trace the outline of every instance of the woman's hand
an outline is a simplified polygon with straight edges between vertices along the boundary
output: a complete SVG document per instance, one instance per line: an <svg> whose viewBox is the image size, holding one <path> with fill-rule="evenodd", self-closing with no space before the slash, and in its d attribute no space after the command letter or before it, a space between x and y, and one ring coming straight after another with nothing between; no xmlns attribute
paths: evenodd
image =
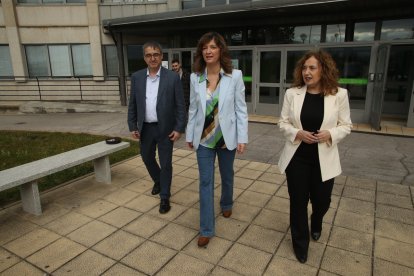
<svg viewBox="0 0 414 276"><path fill-rule="evenodd" d="M331 135L329 131L327 130L318 130L314 135L318 140L319 143L322 143L327 142L331 140Z"/></svg>
<svg viewBox="0 0 414 276"><path fill-rule="evenodd" d="M193 149L193 143L191 142L187 142L187 146L191 149Z"/></svg>
<svg viewBox="0 0 414 276"><path fill-rule="evenodd" d="M240 143L239 145L238 143L237 149L237 153L239 154L243 154L246 148L246 144L244 143Z"/></svg>
<svg viewBox="0 0 414 276"><path fill-rule="evenodd" d="M296 136L296 139L298 139L304 142L304 143L311 144L318 143L318 139L313 132L311 132L303 130L299 130Z"/></svg>

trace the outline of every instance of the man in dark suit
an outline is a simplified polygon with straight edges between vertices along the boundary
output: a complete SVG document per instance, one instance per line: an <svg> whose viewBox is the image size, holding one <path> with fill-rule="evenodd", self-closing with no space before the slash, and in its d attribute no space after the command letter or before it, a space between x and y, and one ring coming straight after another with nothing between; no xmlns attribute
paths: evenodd
<svg viewBox="0 0 414 276"><path fill-rule="evenodd" d="M169 200L172 177L172 157L173 145L185 131L186 119L184 99L179 76L175 73L162 67L161 65L163 56L162 49L159 43L155 42L146 42L143 47L143 52L145 61L148 67L134 73L131 78L131 92L128 110L128 125L133 137L140 140L141 152L142 159L150 175L154 182L152 193L154 195L159 193L161 200L159 212L163 214L168 212L171 209ZM158 148L158 153L160 164L156 162L156 148Z"/></svg>
<svg viewBox="0 0 414 276"><path fill-rule="evenodd" d="M183 90L184 97L186 110L188 112L189 107L190 89L190 73L183 69L178 59L173 59L171 65L172 63L172 70L178 73L180 76L181 81Z"/></svg>

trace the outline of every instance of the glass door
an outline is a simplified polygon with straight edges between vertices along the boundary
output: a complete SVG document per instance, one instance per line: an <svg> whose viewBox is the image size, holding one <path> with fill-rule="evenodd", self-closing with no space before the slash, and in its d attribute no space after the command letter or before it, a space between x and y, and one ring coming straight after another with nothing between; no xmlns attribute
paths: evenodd
<svg viewBox="0 0 414 276"><path fill-rule="evenodd" d="M282 60L282 51L278 50L264 49L258 49L258 61L259 65L257 70L256 95L255 99L256 105L255 114L260 115L279 116L280 110L280 94L283 87L282 80L282 72L281 68Z"/></svg>
<svg viewBox="0 0 414 276"><path fill-rule="evenodd" d="M375 77L373 91L373 96L371 110L370 118L370 122L372 126L375 130L381 130L381 119L383 107L383 101L386 88L386 82L387 78L386 76L388 65L389 56L390 50L390 45L380 45L378 49L377 56L375 72Z"/></svg>
<svg viewBox="0 0 414 276"><path fill-rule="evenodd" d="M230 49L230 53L232 60L233 68L241 70L243 75L243 79L245 86L245 99L247 105L248 113L254 113L254 108L252 98L253 66L252 62L253 50L249 49Z"/></svg>

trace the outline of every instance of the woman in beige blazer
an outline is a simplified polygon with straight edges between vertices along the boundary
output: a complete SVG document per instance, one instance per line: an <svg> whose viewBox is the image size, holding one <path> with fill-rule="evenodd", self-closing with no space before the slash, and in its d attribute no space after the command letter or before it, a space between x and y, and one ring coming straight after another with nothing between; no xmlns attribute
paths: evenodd
<svg viewBox="0 0 414 276"><path fill-rule="evenodd" d="M334 181L334 177L341 174L341 168L337 144L350 133L352 127L347 90L338 87L338 71L332 57L326 52L320 50L307 52L297 63L294 74L294 82L291 89L286 91L279 123L280 128L286 139L285 145L278 164L282 173L286 172L288 188L290 199L290 222L293 247L296 258L302 263L307 261L309 242L309 232L307 206L310 198L312 204L311 225L311 235L313 240L317 240L321 237L323 217L329 209Z"/></svg>

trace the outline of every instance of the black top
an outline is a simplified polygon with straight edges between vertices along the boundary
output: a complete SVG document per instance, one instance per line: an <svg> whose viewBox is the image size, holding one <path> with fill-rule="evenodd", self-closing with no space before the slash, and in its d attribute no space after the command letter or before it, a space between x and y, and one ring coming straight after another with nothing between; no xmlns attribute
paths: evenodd
<svg viewBox="0 0 414 276"><path fill-rule="evenodd" d="M301 112L300 118L303 130L312 132L317 133L321 126L323 120L324 112L324 97L320 94L311 94L307 92L306 93L304 101ZM296 152L294 157L300 157L306 159L310 161L315 161L319 162L318 153L318 143L311 144L307 144L302 142Z"/></svg>

